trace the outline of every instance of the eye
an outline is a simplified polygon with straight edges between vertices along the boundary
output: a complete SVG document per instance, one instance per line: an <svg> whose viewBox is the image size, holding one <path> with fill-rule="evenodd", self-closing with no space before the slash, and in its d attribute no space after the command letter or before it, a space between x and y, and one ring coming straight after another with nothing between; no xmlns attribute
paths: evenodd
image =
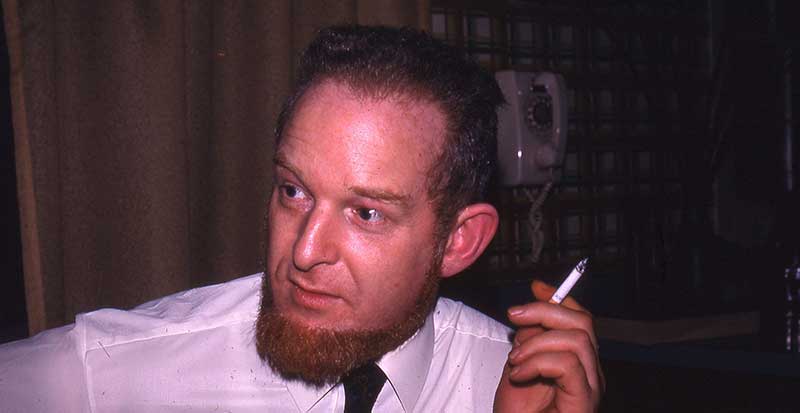
<svg viewBox="0 0 800 413"><path fill-rule="evenodd" d="M356 208L354 211L361 220L371 223L375 223L379 222L383 220L384 216L379 210L371 208Z"/></svg>
<svg viewBox="0 0 800 413"><path fill-rule="evenodd" d="M285 199L294 200L302 200L307 198L307 194L300 188L291 184L285 183L280 185L278 189L279 189L281 197Z"/></svg>
<svg viewBox="0 0 800 413"><path fill-rule="evenodd" d="M297 187L290 185L283 185L282 188L283 192L287 197L292 198L293 198L302 192Z"/></svg>

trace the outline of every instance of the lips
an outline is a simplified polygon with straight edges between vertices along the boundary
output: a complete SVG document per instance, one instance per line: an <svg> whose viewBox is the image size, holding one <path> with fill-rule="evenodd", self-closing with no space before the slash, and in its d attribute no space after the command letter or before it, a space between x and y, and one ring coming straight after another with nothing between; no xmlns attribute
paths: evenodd
<svg viewBox="0 0 800 413"><path fill-rule="evenodd" d="M304 286L297 282L290 280L291 284L291 297L293 302L299 306L314 310L321 310L329 307L339 301L341 297L315 288Z"/></svg>

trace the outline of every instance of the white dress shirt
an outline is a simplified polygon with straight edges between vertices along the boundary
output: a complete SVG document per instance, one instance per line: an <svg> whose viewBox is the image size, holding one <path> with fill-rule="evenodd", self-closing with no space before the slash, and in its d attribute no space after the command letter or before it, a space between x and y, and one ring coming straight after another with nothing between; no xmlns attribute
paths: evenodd
<svg viewBox="0 0 800 413"><path fill-rule="evenodd" d="M260 297L261 273L225 283L186 291L144 304L130 311L105 309L76 316L75 324L47 331L28 339L0 345L0 412L341 412L344 407L344 391L341 384L330 387L315 387L283 379L258 357L254 341L254 327ZM510 347L508 328L459 302L440 298L433 312L419 331L402 345L383 357L378 364L388 377L375 405L375 412L491 412L494 394Z"/></svg>

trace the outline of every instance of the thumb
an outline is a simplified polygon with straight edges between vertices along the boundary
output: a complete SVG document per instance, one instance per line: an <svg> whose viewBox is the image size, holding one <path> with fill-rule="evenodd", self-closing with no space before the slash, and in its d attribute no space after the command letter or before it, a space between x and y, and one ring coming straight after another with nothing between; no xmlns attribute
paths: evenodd
<svg viewBox="0 0 800 413"><path fill-rule="evenodd" d="M539 301L548 301L556 291L556 288L540 280L534 280L531 284L531 290L535 298Z"/></svg>
<svg viewBox="0 0 800 413"><path fill-rule="evenodd" d="M556 287L555 287L540 280L534 280L531 285L531 290L535 298L539 301L548 302L556 291ZM570 309L578 311L589 312L571 296L567 296L561 304L563 306Z"/></svg>

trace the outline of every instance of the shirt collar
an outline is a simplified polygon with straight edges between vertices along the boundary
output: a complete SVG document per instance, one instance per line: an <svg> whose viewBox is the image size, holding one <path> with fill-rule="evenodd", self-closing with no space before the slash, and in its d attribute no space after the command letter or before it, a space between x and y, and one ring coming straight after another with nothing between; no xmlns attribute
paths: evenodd
<svg viewBox="0 0 800 413"><path fill-rule="evenodd" d="M384 355L377 363L383 371L406 412L413 411L423 389L431 362L433 354L434 335L433 312L430 313L422 327L410 338L396 349ZM314 386L306 383L301 380L287 380L286 385L297 406L304 412L308 411L336 386Z"/></svg>
<svg viewBox="0 0 800 413"><path fill-rule="evenodd" d="M414 411L414 407L418 401L427 377L433 355L434 335L434 328L433 313L431 311L422 327L410 338L396 349L386 354L377 363L386 375L406 412Z"/></svg>
<svg viewBox="0 0 800 413"><path fill-rule="evenodd" d="M314 386L298 379L294 379L292 380L287 380L286 385L288 390L301 412L307 412L329 392L333 389L334 386Z"/></svg>

